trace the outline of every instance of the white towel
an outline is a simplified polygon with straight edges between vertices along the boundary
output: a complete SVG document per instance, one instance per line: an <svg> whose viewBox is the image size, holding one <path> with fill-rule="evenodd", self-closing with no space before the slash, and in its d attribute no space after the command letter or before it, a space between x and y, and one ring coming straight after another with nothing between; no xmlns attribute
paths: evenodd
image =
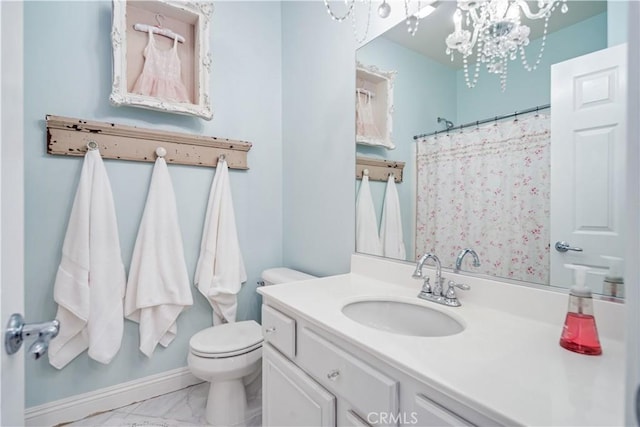
<svg viewBox="0 0 640 427"><path fill-rule="evenodd" d="M75 197L63 246L63 251L54 286L54 298L58 306L56 318L60 321L60 334L50 342L49 362L60 370L81 353L88 348L89 357L104 364L110 363L120 349L123 332L123 300L126 277L121 255L116 217L111 188L103 161L98 150L90 150L85 156L78 187Z"/></svg>
<svg viewBox="0 0 640 427"><path fill-rule="evenodd" d="M403 234L400 205L394 177L393 175L390 175L387 182L383 209L382 214L381 231L380 233L384 256L397 259L405 260L406 254L405 245L403 239Z"/></svg>
<svg viewBox="0 0 640 427"><path fill-rule="evenodd" d="M382 248L378 233L378 225L374 206L369 184L369 177L364 175L361 182L356 204L356 252L365 253L375 255L383 255Z"/></svg>
<svg viewBox="0 0 640 427"><path fill-rule="evenodd" d="M243 259L240 249L237 233L229 179L228 165L224 160L218 162L210 193L201 244L201 248L195 275L195 284L203 295L207 298L213 309L213 324L235 321L237 306L237 295L243 282L247 280Z"/></svg>
<svg viewBox="0 0 640 427"><path fill-rule="evenodd" d="M150 358L158 343L166 348L174 339L177 332L176 320L184 308L193 304L189 278L186 266L173 186L166 162L162 157L158 157L155 163L147 198L133 253L125 297L124 312L127 319L139 323L140 351Z"/></svg>

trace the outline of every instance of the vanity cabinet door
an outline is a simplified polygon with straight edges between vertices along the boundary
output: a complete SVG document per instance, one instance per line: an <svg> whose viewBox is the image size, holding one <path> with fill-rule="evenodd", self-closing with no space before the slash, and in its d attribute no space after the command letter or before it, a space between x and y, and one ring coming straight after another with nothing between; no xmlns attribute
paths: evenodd
<svg viewBox="0 0 640 427"><path fill-rule="evenodd" d="M327 427L336 425L336 398L313 380L300 369L281 355L270 344L265 344L263 348L263 426L283 427L312 426Z"/></svg>
<svg viewBox="0 0 640 427"><path fill-rule="evenodd" d="M474 426L471 423L455 414L447 409L421 394L417 394L415 398L414 412L413 416L417 419L417 425L426 427L435 426L439 427L444 426Z"/></svg>

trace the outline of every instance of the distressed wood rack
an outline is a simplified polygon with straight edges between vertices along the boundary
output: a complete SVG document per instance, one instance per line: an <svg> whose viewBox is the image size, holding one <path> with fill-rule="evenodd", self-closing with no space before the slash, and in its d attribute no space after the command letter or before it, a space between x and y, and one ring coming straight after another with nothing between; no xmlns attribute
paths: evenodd
<svg viewBox="0 0 640 427"><path fill-rule="evenodd" d="M369 181L387 181L390 174L393 174L396 183L401 183L403 180L403 171L405 164L405 162L378 159L363 157L357 157L356 162L356 179L362 179L365 168L368 171Z"/></svg>
<svg viewBox="0 0 640 427"><path fill-rule="evenodd" d="M247 155L252 146L250 142L233 140L222 138L148 129L112 123L98 122L57 116L46 115L47 137L47 152L53 155L76 156L84 156L87 150L87 143L93 141L97 143L103 158L136 161L152 162L156 160L155 150L159 147L166 149L165 160L169 163L200 166L215 167L220 156L224 155L230 169L248 170Z"/></svg>

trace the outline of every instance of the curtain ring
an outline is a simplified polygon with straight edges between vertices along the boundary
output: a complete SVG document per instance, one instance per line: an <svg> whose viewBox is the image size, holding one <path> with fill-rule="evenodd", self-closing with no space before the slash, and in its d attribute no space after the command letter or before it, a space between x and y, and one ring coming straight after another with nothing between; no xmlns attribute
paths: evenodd
<svg viewBox="0 0 640 427"><path fill-rule="evenodd" d="M518 120L518 111L515 111L514 115L515 115L514 123L515 122L519 121Z"/></svg>
<svg viewBox="0 0 640 427"><path fill-rule="evenodd" d="M459 128L460 133L464 133L462 131L463 127L464 126L460 125Z"/></svg>
<svg viewBox="0 0 640 427"><path fill-rule="evenodd" d="M494 122L494 126L497 126L498 116L495 116Z"/></svg>
<svg viewBox="0 0 640 427"><path fill-rule="evenodd" d="M539 114L539 106L536 106L536 110L535 108L536 113L535 116L537 117L539 116L538 112Z"/></svg>
<svg viewBox="0 0 640 427"><path fill-rule="evenodd" d="M479 121L476 121L476 130L479 130Z"/></svg>

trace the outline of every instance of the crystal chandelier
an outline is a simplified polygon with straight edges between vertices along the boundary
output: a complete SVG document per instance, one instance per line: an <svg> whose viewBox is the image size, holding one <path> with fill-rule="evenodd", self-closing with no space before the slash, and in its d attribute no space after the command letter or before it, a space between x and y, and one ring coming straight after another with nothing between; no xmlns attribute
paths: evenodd
<svg viewBox="0 0 640 427"><path fill-rule="evenodd" d="M358 44L362 43L366 39L370 25L372 6L372 0L345 0L346 11L341 15L335 13L332 8L329 0L324 0L324 2L327 12L334 21L341 22L351 17L352 24L354 35ZM419 20L425 17L436 9L430 5L422 7L420 0L417 1L417 12L411 13L409 4L412 0L404 0L404 10L406 18L405 22L407 26L407 30L412 36L416 33L419 24ZM355 10L356 2L366 3L368 8L366 27L364 33L359 38L356 23L356 15ZM391 12L391 7L387 0L383 0L377 9L378 16L384 19L388 17ZM433 0L426 2L430 4Z"/></svg>
<svg viewBox="0 0 640 427"><path fill-rule="evenodd" d="M450 55L453 62L455 50L462 55L465 80L468 87L473 88L477 83L481 64L486 64L487 72L499 75L502 92L506 90L507 72L509 60L515 60L519 53L524 68L528 71L534 71L540 63L545 46L549 19L554 10L561 4L561 12L566 13L568 9L567 0L537 0L538 11L533 13L526 0L458 0L454 18L455 30L446 39L446 53ZM524 47L529 44L530 27L521 23L521 16L522 12L530 20L544 19L544 29L540 49L535 63L531 65L527 60ZM476 60L474 74L470 79L468 59L476 48ZM465 29L462 25L463 21L471 29Z"/></svg>

